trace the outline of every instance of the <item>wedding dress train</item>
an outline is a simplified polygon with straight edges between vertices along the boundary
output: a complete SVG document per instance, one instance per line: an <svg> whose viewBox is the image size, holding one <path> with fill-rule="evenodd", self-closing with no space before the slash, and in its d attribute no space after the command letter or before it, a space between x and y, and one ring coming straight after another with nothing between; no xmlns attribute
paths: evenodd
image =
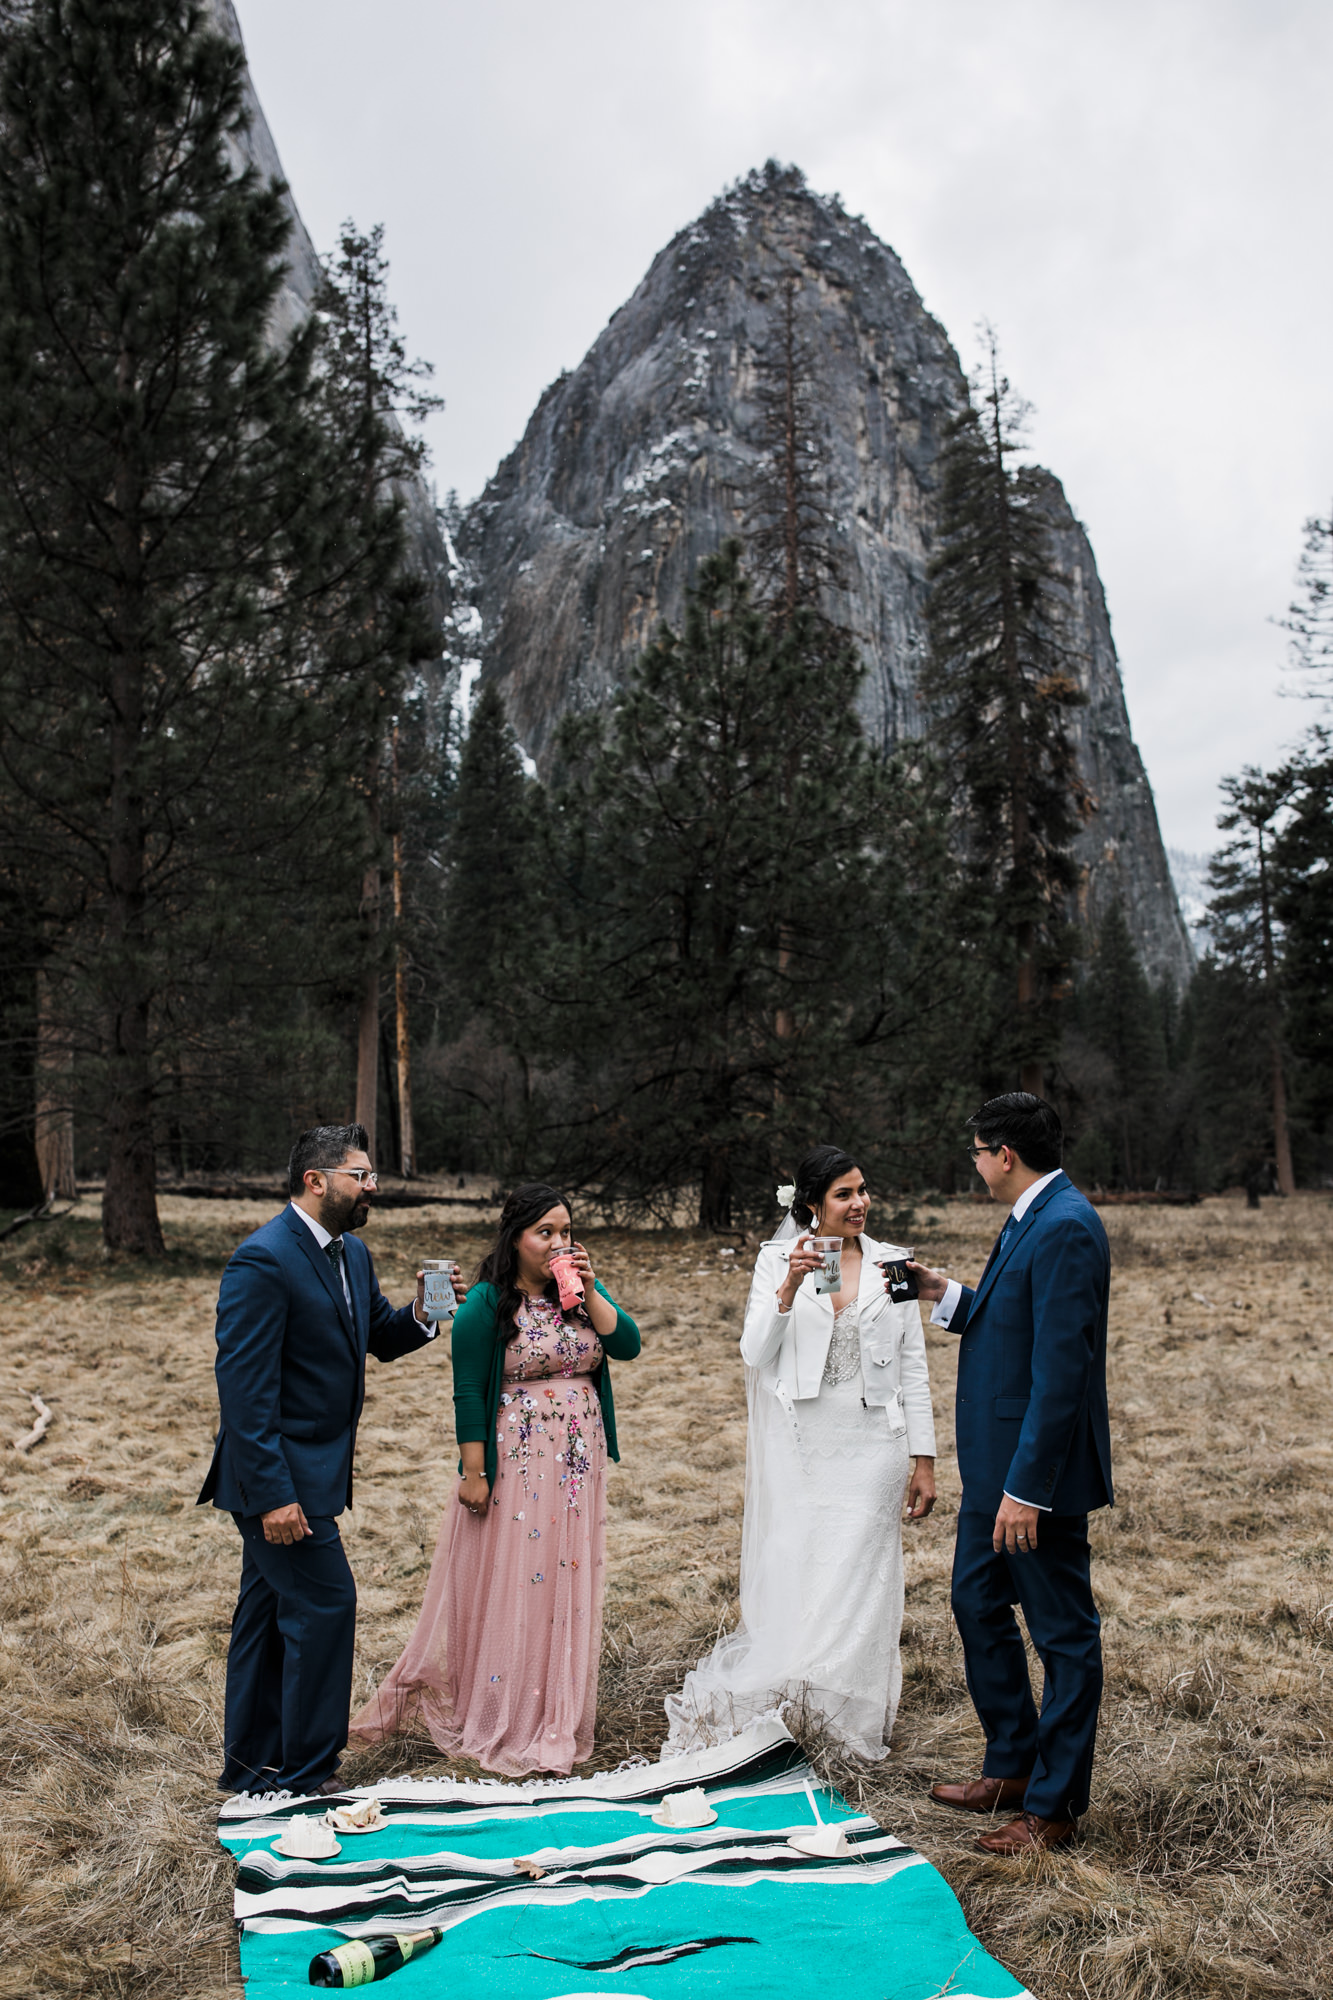
<svg viewBox="0 0 1333 2000"><path fill-rule="evenodd" d="M883 1408L864 1405L858 1304L855 1300L836 1315L819 1393L792 1406L763 1381L763 1370L746 1369L749 1421L741 1570L741 1620L687 1676L680 1692L666 1699L670 1728L663 1756L723 1741L762 1714L779 1711L820 1721L847 1749L870 1760L888 1753L902 1682L899 1648L904 1596L901 1513L911 1464L907 1435L890 1428Z"/></svg>

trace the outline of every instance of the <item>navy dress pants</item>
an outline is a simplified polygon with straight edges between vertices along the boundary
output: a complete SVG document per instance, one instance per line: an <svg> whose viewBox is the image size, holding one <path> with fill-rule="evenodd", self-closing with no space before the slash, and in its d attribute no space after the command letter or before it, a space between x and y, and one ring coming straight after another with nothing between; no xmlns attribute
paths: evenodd
<svg viewBox="0 0 1333 2000"><path fill-rule="evenodd" d="M309 1794L334 1774L348 1733L357 1592L334 1518L307 1518L313 1535L291 1546L266 1542L260 1516L233 1516L243 1542L242 1575L229 1646L226 1679L222 1789L255 1791L284 1789Z"/></svg>
<svg viewBox="0 0 1333 2000"><path fill-rule="evenodd" d="M1047 1819L1074 1820L1087 1810L1103 1675L1099 1620L1091 1589L1087 1516L1040 1514L1037 1548L1023 1555L993 1552L994 1514L966 1510L959 1513L952 1585L952 1608L963 1644L967 1686L988 1741L982 1772L990 1777L1029 1777L1024 1808ZM1020 1604L1030 1638L1044 1668L1045 1681L1040 1714L1034 1705L1024 1645L1012 1607Z"/></svg>

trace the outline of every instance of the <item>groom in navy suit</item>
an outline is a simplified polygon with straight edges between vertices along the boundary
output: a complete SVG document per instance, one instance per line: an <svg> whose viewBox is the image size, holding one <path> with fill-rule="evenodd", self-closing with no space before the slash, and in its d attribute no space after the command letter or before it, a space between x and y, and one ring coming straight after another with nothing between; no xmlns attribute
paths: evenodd
<svg viewBox="0 0 1333 2000"><path fill-rule="evenodd" d="M351 1504L353 1459L368 1352L384 1363L423 1346L437 1332L422 1311L422 1279L414 1303L394 1311L379 1289L369 1251L351 1231L364 1226L377 1185L362 1125L315 1127L298 1138L289 1162L290 1204L237 1248L223 1273L218 1304L216 1376L222 1417L213 1460L199 1498L231 1513L243 1543L242 1575L228 1654L221 1789L332 1793L349 1717L357 1593L335 1518Z"/></svg>
<svg viewBox="0 0 1333 2000"><path fill-rule="evenodd" d="M915 1265L921 1296L934 1302L932 1321L960 1335L955 1437L962 1484L951 1601L963 1644L967 1683L988 1743L981 1778L931 1788L937 1802L979 1813L1018 1806L1018 1816L977 1840L983 1851L1007 1855L1062 1845L1073 1838L1088 1805L1102 1678L1099 1620L1091 1589L1087 1515L1113 1501L1106 1377L1110 1251L1100 1217L1061 1170L1063 1132L1055 1109L1029 1092L992 1098L974 1117L973 1160L993 1199L1012 1209L975 1291ZM1034 1704L1014 1604L1018 1603L1046 1676L1040 1714Z"/></svg>

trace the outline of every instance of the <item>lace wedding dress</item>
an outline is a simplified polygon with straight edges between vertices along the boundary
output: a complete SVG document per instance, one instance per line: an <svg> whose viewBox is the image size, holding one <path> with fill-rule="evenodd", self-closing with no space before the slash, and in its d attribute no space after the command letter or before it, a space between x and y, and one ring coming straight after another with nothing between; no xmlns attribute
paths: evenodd
<svg viewBox="0 0 1333 2000"><path fill-rule="evenodd" d="M741 1620L687 1676L680 1692L666 1700L670 1729L663 1756L725 1740L762 1714L783 1710L819 1721L850 1751L871 1760L886 1756L901 1691L899 1644L904 1593L901 1515L910 1462L906 1437L891 1434L882 1409L864 1407L857 1305L854 1301L836 1315L819 1395L797 1405L799 1433L774 1395L747 1369L749 1420L740 1588Z"/></svg>

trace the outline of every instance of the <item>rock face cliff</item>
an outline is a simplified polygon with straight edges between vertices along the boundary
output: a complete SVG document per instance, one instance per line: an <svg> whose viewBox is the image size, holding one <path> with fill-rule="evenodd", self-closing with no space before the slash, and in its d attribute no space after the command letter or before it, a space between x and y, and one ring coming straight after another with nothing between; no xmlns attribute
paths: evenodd
<svg viewBox="0 0 1333 2000"><path fill-rule="evenodd" d="M414 564L428 583L430 608L445 634L449 628L453 601L450 554L440 528L433 499L422 481L414 480L402 486L409 546ZM322 273L318 254L289 191L285 202L293 224L288 241L286 281L278 296L272 322L276 338L287 336L308 317ZM245 77L245 97L251 123L237 152L237 165L253 164L263 179L286 182L277 148L247 69ZM208 11L218 30L243 47L243 35L231 0L207 0ZM441 659L423 670L436 679L447 670L446 643L442 637Z"/></svg>
<svg viewBox="0 0 1333 2000"><path fill-rule="evenodd" d="M743 525L744 500L761 442L757 372L788 282L793 279L842 577L825 606L853 637L867 668L861 703L868 735L883 746L922 728L915 683L924 648L925 577L935 520L935 468L946 421L966 390L959 362L941 326L928 314L896 255L835 200L810 192L798 172L770 167L733 187L666 248L579 366L545 391L521 441L459 523L458 546L473 610L464 673L500 680L519 739L540 770L549 767L555 730L564 711L604 703L663 619L676 624L700 559ZM1089 704L1078 716L1081 765L1099 808L1080 844L1083 913L1092 922L1117 894L1130 912L1146 968L1183 986L1194 964L1161 842L1150 788L1130 732L1109 620L1090 545L1054 480L1055 547Z"/></svg>

